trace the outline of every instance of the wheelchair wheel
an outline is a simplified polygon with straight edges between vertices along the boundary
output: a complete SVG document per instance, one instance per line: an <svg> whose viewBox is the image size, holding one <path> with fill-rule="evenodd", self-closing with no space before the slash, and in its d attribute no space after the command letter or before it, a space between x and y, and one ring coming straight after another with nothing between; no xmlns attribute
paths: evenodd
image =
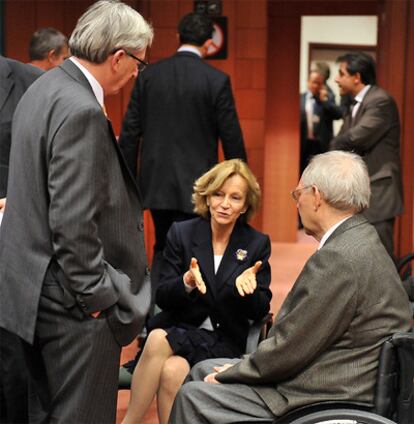
<svg viewBox="0 0 414 424"><path fill-rule="evenodd" d="M329 410L312 413L290 422L290 424L396 424L395 422L373 413L359 410L343 409L332 410Z"/></svg>

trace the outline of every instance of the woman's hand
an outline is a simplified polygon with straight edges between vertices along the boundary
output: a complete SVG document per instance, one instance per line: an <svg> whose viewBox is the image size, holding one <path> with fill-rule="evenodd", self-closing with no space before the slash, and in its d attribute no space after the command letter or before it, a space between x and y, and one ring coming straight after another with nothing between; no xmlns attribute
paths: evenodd
<svg viewBox="0 0 414 424"><path fill-rule="evenodd" d="M184 275L184 283L192 287L196 287L202 294L205 294L207 290L201 274L197 259L193 257L191 260L190 264L189 269Z"/></svg>
<svg viewBox="0 0 414 424"><path fill-rule="evenodd" d="M247 294L252 294L255 290L257 286L256 275L262 264L262 261L257 261L253 266L247 269L240 275L236 279L235 284L240 296L244 297Z"/></svg>

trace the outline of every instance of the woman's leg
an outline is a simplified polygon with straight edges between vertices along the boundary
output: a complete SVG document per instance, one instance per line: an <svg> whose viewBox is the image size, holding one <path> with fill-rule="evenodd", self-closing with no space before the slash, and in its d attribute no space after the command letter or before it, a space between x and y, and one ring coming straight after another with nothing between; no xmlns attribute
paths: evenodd
<svg viewBox="0 0 414 424"><path fill-rule="evenodd" d="M122 424L136 424L140 422L146 413L158 389L160 381L160 376L166 360L174 354L165 336L167 333L161 329L155 329L149 335L142 354L136 367L132 379L130 400L127 412Z"/></svg>
<svg viewBox="0 0 414 424"><path fill-rule="evenodd" d="M167 424L175 397L190 369L190 366L186 359L179 356L172 356L165 361L161 374L160 383L157 396L157 403L159 422L161 424Z"/></svg>

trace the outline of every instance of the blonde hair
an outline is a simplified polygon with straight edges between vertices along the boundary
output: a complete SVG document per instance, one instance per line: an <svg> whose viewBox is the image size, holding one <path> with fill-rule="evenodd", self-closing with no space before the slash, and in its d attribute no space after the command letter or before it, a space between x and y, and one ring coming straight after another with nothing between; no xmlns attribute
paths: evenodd
<svg viewBox="0 0 414 424"><path fill-rule="evenodd" d="M261 190L256 178L249 168L246 163L239 159L231 159L220 163L216 165L196 180L193 189L192 201L194 205L194 212L207 219L210 217L209 210L207 203L207 198L220 189L228 178L237 175L241 176L247 182L246 205L246 212L240 218L247 223L259 207L261 198Z"/></svg>

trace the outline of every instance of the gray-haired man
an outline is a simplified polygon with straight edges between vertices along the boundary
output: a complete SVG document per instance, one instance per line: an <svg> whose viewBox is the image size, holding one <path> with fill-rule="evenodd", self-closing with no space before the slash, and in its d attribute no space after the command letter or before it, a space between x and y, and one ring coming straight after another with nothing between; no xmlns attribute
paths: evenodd
<svg viewBox="0 0 414 424"><path fill-rule="evenodd" d="M306 232L320 242L319 249L307 262L280 310L267 339L260 343L256 351L240 360L205 361L196 366L190 374L193 380L183 386L177 396L170 418L170 423L183 424L198 422L220 424L232 422L269 422L295 408L312 403L327 400L355 401L372 404L380 348L384 340L393 333L410 330L412 314L407 297L393 263L383 246L376 231L360 213L368 207L370 192L369 176L362 158L352 153L333 151L313 157L303 174L297 187L291 194L295 200Z"/></svg>
<svg viewBox="0 0 414 424"><path fill-rule="evenodd" d="M73 57L37 80L25 94L16 110L13 127L7 205L0 233L0 326L24 339L33 385L32 399L37 396L46 415L33 417L35 421L62 423L115 423L119 358L121 346L133 340L142 328L150 304L150 291L143 237L141 206L137 187L122 159L112 128L103 111L104 96L116 93L125 83L138 74L138 68L152 39L152 29L136 11L121 2L104 0L93 4L79 20L69 42Z"/></svg>

